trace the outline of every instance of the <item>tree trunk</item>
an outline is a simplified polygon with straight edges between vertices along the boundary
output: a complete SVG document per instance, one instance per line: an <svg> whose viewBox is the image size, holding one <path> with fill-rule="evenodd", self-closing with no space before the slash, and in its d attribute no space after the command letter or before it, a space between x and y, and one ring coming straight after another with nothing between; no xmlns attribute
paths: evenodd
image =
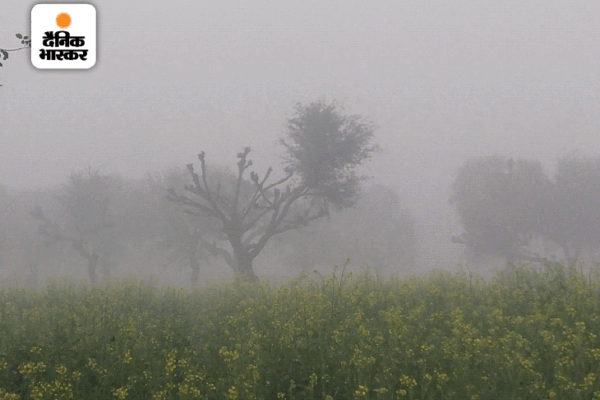
<svg viewBox="0 0 600 400"><path fill-rule="evenodd" d="M97 282L96 269L98 262L98 257L95 253L86 259L88 259L88 266L87 268L89 277L92 284L92 285L96 285Z"/></svg>
<svg viewBox="0 0 600 400"><path fill-rule="evenodd" d="M191 285L193 286L197 285L197 284L199 280L199 264L197 259L193 251L188 252L188 258L190 267L192 271L191 281Z"/></svg>
<svg viewBox="0 0 600 400"><path fill-rule="evenodd" d="M91 253L86 250L83 245L83 240L72 240L72 245L75 250L83 257L88 261L88 266L87 268L90 281L94 286L97 282L96 269L99 257L93 250Z"/></svg>
<svg viewBox="0 0 600 400"><path fill-rule="evenodd" d="M229 234L228 238L233 250L233 260L234 272L236 276L236 279L249 282L258 282L259 278L253 273L252 263L255 256L252 256L248 250L243 244L240 236Z"/></svg>
<svg viewBox="0 0 600 400"><path fill-rule="evenodd" d="M239 253L234 250L235 256L235 261L237 269L235 272L236 274L236 278L243 281L252 282L259 282L259 278L254 274L252 264L254 258L249 255L243 251Z"/></svg>

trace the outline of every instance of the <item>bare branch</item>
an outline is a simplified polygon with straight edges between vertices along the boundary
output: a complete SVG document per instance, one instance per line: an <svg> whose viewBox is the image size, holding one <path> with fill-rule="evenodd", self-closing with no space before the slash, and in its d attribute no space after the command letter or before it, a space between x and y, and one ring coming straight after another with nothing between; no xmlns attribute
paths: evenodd
<svg viewBox="0 0 600 400"><path fill-rule="evenodd" d="M218 218L224 221L228 220L228 219L218 206L211 194L207 179L206 169L205 154L203 150L202 152L197 155L201 163L201 168L202 174L201 178L204 185L204 189L206 197L205 198L210 204L218 216Z"/></svg>
<svg viewBox="0 0 600 400"><path fill-rule="evenodd" d="M276 219L273 223L275 227L279 226L287 215L292 204L300 198L308 193L309 189L301 186L296 188L292 190L288 189L285 196L282 197L282 201L286 201L283 207L280 215L278 219Z"/></svg>
<svg viewBox="0 0 600 400"><path fill-rule="evenodd" d="M274 183L266 187L265 190L268 190L276 186L280 185L288 180L293 176L293 172L288 172L288 173L285 177Z"/></svg>
<svg viewBox="0 0 600 400"><path fill-rule="evenodd" d="M306 226L311 222L317 219L324 217L328 214L326 209L321 208L318 213L312 216L307 216L307 215L300 217L295 220L289 221L284 221L278 229L276 229L274 235L279 234L292 229L296 229L301 227Z"/></svg>
<svg viewBox="0 0 600 400"><path fill-rule="evenodd" d="M88 260L98 259L98 257L95 253L87 251L84 246L85 242L80 234L79 239L67 235L60 229L59 225L48 218L42 211L41 207L37 206L34 211L30 213L35 219L43 222L42 226L40 226L40 233L48 236L52 243L65 242L70 242L73 248L83 257Z"/></svg>
<svg viewBox="0 0 600 400"><path fill-rule="evenodd" d="M236 270L235 264L232 255L228 251L218 246L214 243L207 242L203 242L201 246L207 250L214 256L218 256L222 257L229 266Z"/></svg>
<svg viewBox="0 0 600 400"><path fill-rule="evenodd" d="M252 228L258 221L274 209L270 208L272 207L268 207L256 215L257 216L250 221L242 225L242 231L245 232Z"/></svg>
<svg viewBox="0 0 600 400"><path fill-rule="evenodd" d="M220 215L214 210L207 206L198 202L192 200L185 196L181 195L177 195L173 189L169 187L168 192L167 199L175 202L181 205L191 206L199 209L214 217L220 218Z"/></svg>
<svg viewBox="0 0 600 400"><path fill-rule="evenodd" d="M266 182L272 171L272 167L269 167L262 181L259 182L259 177L255 172L251 172L250 176L251 180L255 185L256 189L249 202L246 208L242 211L242 215L241 219L244 220L248 214L252 209L257 207L258 200L262 197L268 205L267 209L273 206L273 204L267 197L263 188L265 182Z"/></svg>
<svg viewBox="0 0 600 400"><path fill-rule="evenodd" d="M318 211L318 213L312 216L308 217L301 217L293 221L284 221L288 223L286 224L281 223L273 229L269 229L273 227L271 225L260 239L254 244L248 246L248 249L254 257L260 253L267 243L270 238L276 235L305 226L310 222L323 217L327 215L327 211L323 208Z"/></svg>
<svg viewBox="0 0 600 400"><path fill-rule="evenodd" d="M241 160L237 163L238 167L238 174L236 182L235 192L233 202L231 209L231 214L232 218L236 219L238 218L237 209L239 200L240 190L243 179L243 174L246 169L252 165L252 161L246 161L246 157L250 151L250 147L245 147L243 153L238 153L237 157Z"/></svg>
<svg viewBox="0 0 600 400"><path fill-rule="evenodd" d="M244 238L242 242L244 246L248 246L253 239L258 236L262 234L266 231L266 227L264 225L263 227L257 228L255 230L248 234L249 235L245 238Z"/></svg>
<svg viewBox="0 0 600 400"><path fill-rule="evenodd" d="M191 191L205 198L206 194L206 193L201 184L200 183L198 174L195 173L194 170L193 164L187 164L186 166L191 175L194 186L189 185L191 186L186 185L185 188L186 190Z"/></svg>

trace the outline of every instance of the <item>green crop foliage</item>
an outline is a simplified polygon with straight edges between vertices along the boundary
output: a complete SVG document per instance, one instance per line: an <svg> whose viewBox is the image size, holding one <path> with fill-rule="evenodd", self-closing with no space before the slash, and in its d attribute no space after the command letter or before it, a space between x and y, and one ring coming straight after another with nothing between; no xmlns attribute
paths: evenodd
<svg viewBox="0 0 600 400"><path fill-rule="evenodd" d="M55 284L38 291L11 287L0 289L0 399L318 399L600 399L600 280L597 273L587 274L574 268L536 269L524 266L486 282L463 274L435 273L426 277L382 280L369 271L357 274L309 277L304 275L284 283L235 283L193 290L163 289L132 281L116 281L99 286Z"/></svg>

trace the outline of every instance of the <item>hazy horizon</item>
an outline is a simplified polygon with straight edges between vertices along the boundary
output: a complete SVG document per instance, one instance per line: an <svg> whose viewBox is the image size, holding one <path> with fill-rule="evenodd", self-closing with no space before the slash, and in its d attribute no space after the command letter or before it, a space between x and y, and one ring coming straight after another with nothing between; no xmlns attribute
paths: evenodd
<svg viewBox="0 0 600 400"><path fill-rule="evenodd" d="M213 2L175 1L166 5L146 1L98 3L98 62L90 71L46 71L33 68L27 51L13 52L0 70L0 184L19 190L51 186L65 181L72 171L89 166L130 178L197 161L196 154L203 149L209 158L225 165L234 165L236 152L248 145L258 173L279 164L277 139L296 102L308 103L323 98L343 103L348 114L360 114L380 126L375 138L383 149L362 172L397 190L405 206L414 212L427 245L425 264L434 265L462 250L448 241L460 228L447 201L455 170L470 157L495 154L538 159L551 171L557 158L573 150L600 156L600 2L563 0L551 3L507 2L338 2ZM8 0L0 19L0 47L13 48L19 44L13 34L29 32L29 13L34 3Z"/></svg>

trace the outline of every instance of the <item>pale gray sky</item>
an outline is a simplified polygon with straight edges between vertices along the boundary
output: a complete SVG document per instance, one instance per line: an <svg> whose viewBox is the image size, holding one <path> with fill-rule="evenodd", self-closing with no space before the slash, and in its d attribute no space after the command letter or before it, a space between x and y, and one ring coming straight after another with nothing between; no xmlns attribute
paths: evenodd
<svg viewBox="0 0 600 400"><path fill-rule="evenodd" d="M237 151L249 144L259 172L278 162L276 141L296 102L309 102L323 97L342 101L348 112L364 115L380 126L377 139L384 150L365 171L395 189L420 220L430 246L448 248L448 236L459 232L446 200L456 168L470 156L495 154L538 158L550 167L555 158L574 148L600 155L600 1L357 1L200 1L106 0L97 4L99 60L90 71L61 71L35 70L25 52L13 53L0 72L0 183L19 189L63 182L72 170L92 166L130 176L192 162L199 150L207 151L207 157L233 165ZM10 48L18 43L13 34L28 31L31 2L4 0L0 17L0 46Z"/></svg>

